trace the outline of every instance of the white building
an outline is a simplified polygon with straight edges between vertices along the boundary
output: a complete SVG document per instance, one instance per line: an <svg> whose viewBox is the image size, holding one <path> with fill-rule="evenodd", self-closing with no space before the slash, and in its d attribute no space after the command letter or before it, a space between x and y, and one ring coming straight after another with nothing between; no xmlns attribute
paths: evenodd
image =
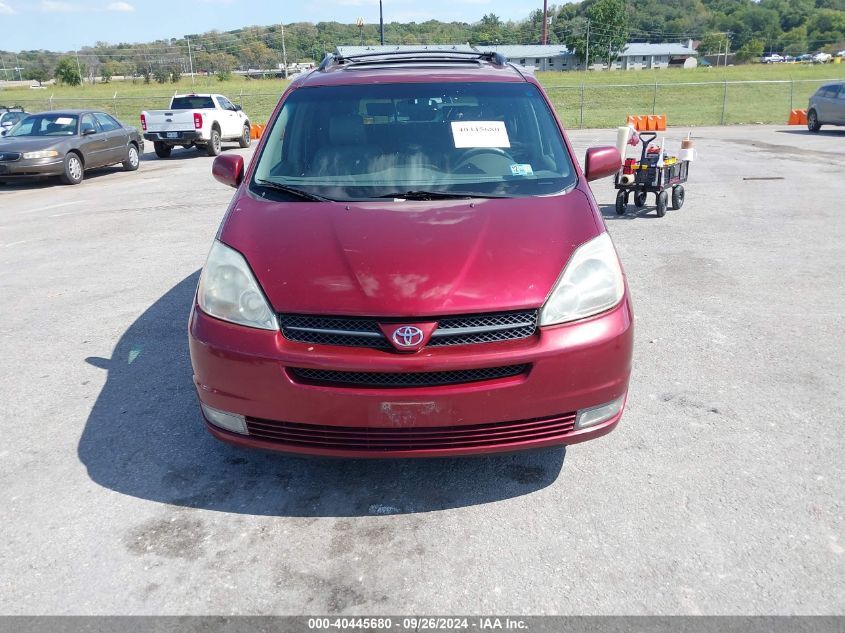
<svg viewBox="0 0 845 633"><path fill-rule="evenodd" d="M686 60L695 56L697 52L692 48L691 41L688 45L669 43L654 44L650 43L628 43L619 54L613 65L614 68L626 70L667 68L671 65L683 66Z"/></svg>
<svg viewBox="0 0 845 633"><path fill-rule="evenodd" d="M344 56L369 53L414 51L421 50L449 52L450 51L465 51L498 52L507 57L510 62L530 70L545 71L558 71L577 70L582 68L574 52L562 44L548 45L481 45L474 47L468 44L456 44L454 45L427 45L337 46L337 53ZM676 65L681 66L694 64L696 52L689 41L688 45L669 43L656 44L648 43L630 43L626 45L611 65L611 69L633 70L640 69L665 68ZM597 69L608 68L605 63L590 64L591 68Z"/></svg>

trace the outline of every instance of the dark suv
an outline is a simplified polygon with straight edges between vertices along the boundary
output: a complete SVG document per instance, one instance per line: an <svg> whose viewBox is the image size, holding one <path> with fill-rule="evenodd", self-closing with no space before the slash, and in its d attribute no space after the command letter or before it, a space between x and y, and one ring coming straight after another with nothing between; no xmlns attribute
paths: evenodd
<svg viewBox="0 0 845 633"><path fill-rule="evenodd" d="M218 156L213 167L215 178L237 189L203 268L189 326L194 379L208 429L218 438L238 445L293 452L353 457L454 455L515 450L579 442L609 433L620 419L627 395L633 345L632 312L622 268L587 181L616 173L622 164L616 147L589 149L582 172L553 108L537 81L497 54L421 52L328 58L315 70L295 80L282 96L248 169L238 155Z"/></svg>

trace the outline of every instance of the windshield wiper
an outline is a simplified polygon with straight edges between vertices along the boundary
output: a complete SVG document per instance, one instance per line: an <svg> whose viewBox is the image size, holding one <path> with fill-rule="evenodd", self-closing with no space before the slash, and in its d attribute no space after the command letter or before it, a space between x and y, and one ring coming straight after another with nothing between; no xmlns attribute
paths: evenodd
<svg viewBox="0 0 845 633"><path fill-rule="evenodd" d="M279 191L299 198L303 200L324 202L328 201L332 201L331 199L308 192L298 188L271 181L256 179L254 182L261 187L271 189L275 191Z"/></svg>
<svg viewBox="0 0 845 633"><path fill-rule="evenodd" d="M374 198L386 198L412 200L435 200L458 199L485 198L502 198L506 196L471 193L460 193L438 192L419 190L408 191L388 194L377 196Z"/></svg>

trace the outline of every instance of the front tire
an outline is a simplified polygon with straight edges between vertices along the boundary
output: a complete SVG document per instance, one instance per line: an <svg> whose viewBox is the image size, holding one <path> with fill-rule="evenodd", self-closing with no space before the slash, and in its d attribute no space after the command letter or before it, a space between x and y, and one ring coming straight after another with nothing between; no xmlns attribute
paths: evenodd
<svg viewBox="0 0 845 633"><path fill-rule="evenodd" d="M248 148L251 143L251 130L249 125L245 125L243 129L241 137L239 140L239 148Z"/></svg>
<svg viewBox="0 0 845 633"><path fill-rule="evenodd" d="M625 214L627 205L626 200L626 195L623 191L619 191L616 198L615 211L618 216L621 216Z"/></svg>
<svg viewBox="0 0 845 633"><path fill-rule="evenodd" d="M160 158L169 158L173 149L172 146L166 144L161 142L154 142L154 148L156 155Z"/></svg>
<svg viewBox="0 0 845 633"><path fill-rule="evenodd" d="M220 133L217 129L212 129L210 138L206 147L207 154L212 157L217 156L221 153L222 149L222 144L221 140Z"/></svg>
<svg viewBox="0 0 845 633"><path fill-rule="evenodd" d="M807 115L807 127L809 131L814 133L819 131L821 128L821 124L818 120L818 116L815 110L810 110Z"/></svg>
<svg viewBox="0 0 845 633"><path fill-rule="evenodd" d="M60 177L61 181L67 185L77 185L82 182L84 175L84 169L82 161L79 155L73 152L69 152L64 158L63 173Z"/></svg>
<svg viewBox="0 0 845 633"><path fill-rule="evenodd" d="M672 205L672 209L676 210L681 209L684 203L685 197L685 191L683 186L679 185L673 187L671 199Z"/></svg>
<svg viewBox="0 0 845 633"><path fill-rule="evenodd" d="M139 167L140 161L138 149L134 144L130 144L128 151L127 160L122 163L122 166L125 171L136 171Z"/></svg>
<svg viewBox="0 0 845 633"><path fill-rule="evenodd" d="M669 196L667 191L665 190L659 193L657 197L657 201L656 210L657 216L661 218L665 216L668 204L668 200Z"/></svg>

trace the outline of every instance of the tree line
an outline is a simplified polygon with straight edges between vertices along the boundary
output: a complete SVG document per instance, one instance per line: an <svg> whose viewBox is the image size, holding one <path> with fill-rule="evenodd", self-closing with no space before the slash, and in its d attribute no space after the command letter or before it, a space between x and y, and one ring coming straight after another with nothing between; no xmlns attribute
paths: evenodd
<svg viewBox="0 0 845 633"><path fill-rule="evenodd" d="M674 42L698 41L700 53L737 52L740 60L751 60L767 51L791 54L845 49L845 0L587 0L550 7L548 43L566 45L584 59L589 39L591 59L602 60L613 58L627 41ZM235 69L280 69L283 59L283 39L288 62L316 62L339 45L374 45L380 43L378 23L359 25L335 22L298 23L256 26L224 32L214 31L146 43L116 44L101 42L67 54L47 51L0 52L0 60L6 68L18 66L20 77L41 82L54 77L62 83L77 84L84 79L108 81L115 75L131 76L138 81L167 83L190 71L213 74L224 80ZM543 20L542 10L536 9L521 20L506 21L489 12L474 23L435 21L385 24L385 42L391 44L429 44L462 43L481 45L541 43Z"/></svg>

